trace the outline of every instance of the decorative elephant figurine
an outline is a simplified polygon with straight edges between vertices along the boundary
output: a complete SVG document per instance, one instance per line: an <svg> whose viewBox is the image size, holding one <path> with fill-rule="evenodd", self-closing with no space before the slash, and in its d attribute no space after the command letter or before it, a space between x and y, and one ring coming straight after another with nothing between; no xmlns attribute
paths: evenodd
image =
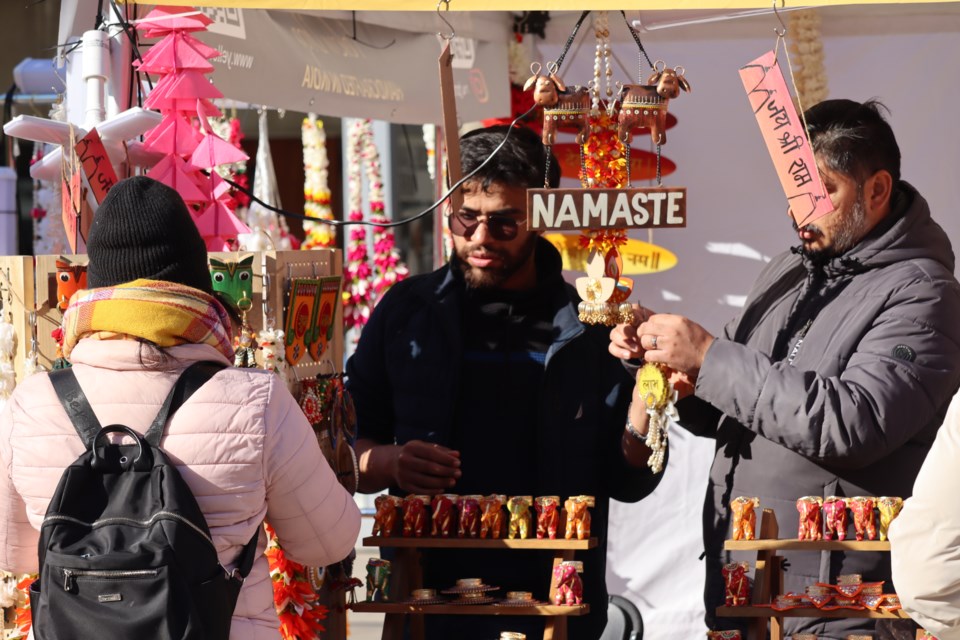
<svg viewBox="0 0 960 640"><path fill-rule="evenodd" d="M481 496L475 495L468 495L466 496L461 496L458 502L458 507L460 511L458 537L463 538L475 538L479 536L480 518L480 502Z"/></svg>
<svg viewBox="0 0 960 640"><path fill-rule="evenodd" d="M892 521L899 513L903 506L903 499L898 497L880 497L877 501L877 505L880 515L880 540L884 542L887 538L888 529Z"/></svg>
<svg viewBox="0 0 960 640"><path fill-rule="evenodd" d="M818 496L806 496L797 500L796 505L799 513L798 536L798 540L818 540L822 539L822 520L821 509L823 500Z"/></svg>
<svg viewBox="0 0 960 640"><path fill-rule="evenodd" d="M508 538L512 539L518 537L522 539L529 539L531 523L531 515L529 510L533 503L532 496L513 496L508 499L507 504L507 509L510 515L508 531Z"/></svg>
<svg viewBox="0 0 960 640"><path fill-rule="evenodd" d="M493 539L499 539L502 535L504 522L502 508L506 500L506 495L491 494L490 496L482 497L479 501L479 506L481 511L480 524L480 539L486 539L488 535Z"/></svg>
<svg viewBox="0 0 960 640"><path fill-rule="evenodd" d="M401 506L403 501L400 497L385 494L378 496L375 500L376 511L374 517L374 522L372 533L374 536L389 537L395 533L398 520L398 510Z"/></svg>
<svg viewBox="0 0 960 640"><path fill-rule="evenodd" d="M63 256L57 258L55 262L56 268L56 284L57 306L61 311L66 310L70 299L76 291L87 288L87 266L73 263Z"/></svg>
<svg viewBox="0 0 960 640"><path fill-rule="evenodd" d="M537 513L537 538L542 540L545 536L549 539L555 539L559 522L559 512L560 500L558 496L542 496L536 498L535 505L535 509Z"/></svg>
<svg viewBox="0 0 960 640"><path fill-rule="evenodd" d="M733 529L732 536L733 540L751 540L755 539L756 527L756 514L755 510L759 505L759 498L739 496L729 503L733 514Z"/></svg>
<svg viewBox="0 0 960 640"><path fill-rule="evenodd" d="M855 532L857 541L862 541L865 537L869 540L875 540L877 536L875 515L874 510L875 505L874 498L870 497L854 497L848 499L848 505L853 516Z"/></svg>
<svg viewBox="0 0 960 640"><path fill-rule="evenodd" d="M725 564L721 570L725 586L725 604L729 607L744 606L748 605L750 593L749 582L747 575L749 564L745 562L739 562Z"/></svg>
<svg viewBox="0 0 960 640"><path fill-rule="evenodd" d="M568 90L562 81L556 74L556 65L552 63L548 64L548 75L544 76L540 74L541 68L539 63L532 63L531 68L533 75L524 83L524 91L533 88L533 101L544 108L544 115L542 141L545 146L553 146L559 126L578 127L576 140L581 146L586 140L589 130L589 118L591 103L591 97L588 87L575 86L572 90Z"/></svg>
<svg viewBox="0 0 960 640"><path fill-rule="evenodd" d="M412 494L405 497L402 504L403 510L403 537L423 537L426 533L429 518L427 511L430 504L430 500L429 496Z"/></svg>
<svg viewBox="0 0 960 640"><path fill-rule="evenodd" d="M653 143L659 145L666 143L666 120L669 101L678 97L681 89L690 93L691 89L689 82L684 78L684 67L667 68L662 60L654 63L654 70L645 85L633 84L621 85L619 96L620 108L618 119L618 137L625 146L631 145L634 129L648 127Z"/></svg>
<svg viewBox="0 0 960 640"><path fill-rule="evenodd" d="M366 568L366 602L381 602L390 600L389 593L389 580L391 572L391 565L390 561L378 558L371 558L368 562Z"/></svg>
<svg viewBox="0 0 960 640"><path fill-rule="evenodd" d="M846 536L847 522L847 505L843 497L829 496L824 501L822 509L824 522L824 540L832 540L834 535L841 541L845 540Z"/></svg>
<svg viewBox="0 0 960 640"><path fill-rule="evenodd" d="M555 566L553 572L554 581L556 585L556 591L553 597L553 604L558 605L565 605L570 606L582 604L583 594L583 584L579 574L584 569L581 561L563 561Z"/></svg>
<svg viewBox="0 0 960 640"><path fill-rule="evenodd" d="M591 521L591 515L587 508L595 506L595 497L582 495L571 497L565 501L564 506L566 513L566 518L565 539L572 539L575 534L578 541L590 538Z"/></svg>
<svg viewBox="0 0 960 640"><path fill-rule="evenodd" d="M433 498L432 507L432 526L431 535L437 537L450 537L454 534L456 519L456 503L459 497L455 494L439 494Z"/></svg>

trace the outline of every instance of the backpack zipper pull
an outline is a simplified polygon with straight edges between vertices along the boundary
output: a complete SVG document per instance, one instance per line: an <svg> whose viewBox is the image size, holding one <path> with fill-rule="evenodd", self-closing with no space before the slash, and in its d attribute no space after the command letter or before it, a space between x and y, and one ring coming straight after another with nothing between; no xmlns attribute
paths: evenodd
<svg viewBox="0 0 960 640"><path fill-rule="evenodd" d="M69 569L63 569L64 579L63 587L66 592L71 592L75 585L75 581L73 576L74 572Z"/></svg>

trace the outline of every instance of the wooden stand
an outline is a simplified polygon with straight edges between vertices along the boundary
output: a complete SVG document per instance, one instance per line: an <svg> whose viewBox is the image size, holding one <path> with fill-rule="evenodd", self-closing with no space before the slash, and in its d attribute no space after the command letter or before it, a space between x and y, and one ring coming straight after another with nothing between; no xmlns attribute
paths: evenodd
<svg viewBox="0 0 960 640"><path fill-rule="evenodd" d="M572 560L576 551L597 547L597 538L587 540L435 538L368 537L361 540L364 547L397 548L397 553L393 563L392 592L406 595L422 587L422 573L419 548L431 548L511 549L554 551L554 567L564 560ZM410 616L410 640L424 640L423 615L549 616L545 626L544 640L570 640L567 631L567 617L589 614L589 605L564 606L544 605L525 607L509 607L490 605L429 605L421 606L405 604L360 602L349 606L356 612L385 613L382 640L402 640L405 617ZM556 592L556 583L551 577L550 602Z"/></svg>
<svg viewBox="0 0 960 640"><path fill-rule="evenodd" d="M763 509L758 540L726 540L724 548L729 551L757 551L752 601L754 606L740 607L717 607L716 615L720 617L751 618L747 640L763 640L768 637L767 628L769 622L769 640L784 640L783 619L789 617L837 618L892 618L909 619L908 615L902 610L890 611L853 610L849 609L823 610L812 607L798 608L782 611L756 605L771 603L776 596L783 593L783 557L776 553L780 550L830 551L889 551L891 545L886 541L811 541L792 539L778 539L778 526L774 510Z"/></svg>

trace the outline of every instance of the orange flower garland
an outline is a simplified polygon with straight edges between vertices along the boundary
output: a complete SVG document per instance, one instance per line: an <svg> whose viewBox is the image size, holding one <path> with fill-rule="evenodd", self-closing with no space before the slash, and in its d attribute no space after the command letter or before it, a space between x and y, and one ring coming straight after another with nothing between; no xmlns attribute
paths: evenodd
<svg viewBox="0 0 960 640"><path fill-rule="evenodd" d="M265 529L268 535L268 544L265 553L268 559L274 592L274 601L280 622L280 636L286 640L311 640L319 638L325 627L320 623L328 617L328 608L318 603L317 594L310 585L305 567L288 559L279 544L273 529L265 523Z"/></svg>
<svg viewBox="0 0 960 640"><path fill-rule="evenodd" d="M598 116L591 118L590 134L583 146L584 164L579 176L582 185L586 188L622 188L626 186L626 159L623 145L617 134L617 120L603 109Z"/></svg>

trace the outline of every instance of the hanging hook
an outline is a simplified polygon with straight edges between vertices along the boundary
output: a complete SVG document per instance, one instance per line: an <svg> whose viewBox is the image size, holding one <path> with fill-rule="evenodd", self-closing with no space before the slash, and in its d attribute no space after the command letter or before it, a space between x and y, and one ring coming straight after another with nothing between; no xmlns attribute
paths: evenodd
<svg viewBox="0 0 960 640"><path fill-rule="evenodd" d="M456 35L455 29L452 25L443 15L440 8L443 4L446 11L449 11L450 0L439 0L437 6L436 12L439 19L446 25L450 32L448 35L441 32L436 33L441 38L448 41L453 39Z"/></svg>
<svg viewBox="0 0 960 640"><path fill-rule="evenodd" d="M356 11L351 11L352 17L352 33L351 40L369 48L381 50L386 49L394 45L396 41L395 38L383 45L377 45L360 40L357 35L357 26Z"/></svg>
<svg viewBox="0 0 960 640"><path fill-rule="evenodd" d="M776 33L780 39L786 36L787 31L787 27L783 21L778 11L777 4L777 0L772 0L773 11L777 19L781 26L781 30L774 27L775 34ZM781 0L781 7L785 9L785 0Z"/></svg>

